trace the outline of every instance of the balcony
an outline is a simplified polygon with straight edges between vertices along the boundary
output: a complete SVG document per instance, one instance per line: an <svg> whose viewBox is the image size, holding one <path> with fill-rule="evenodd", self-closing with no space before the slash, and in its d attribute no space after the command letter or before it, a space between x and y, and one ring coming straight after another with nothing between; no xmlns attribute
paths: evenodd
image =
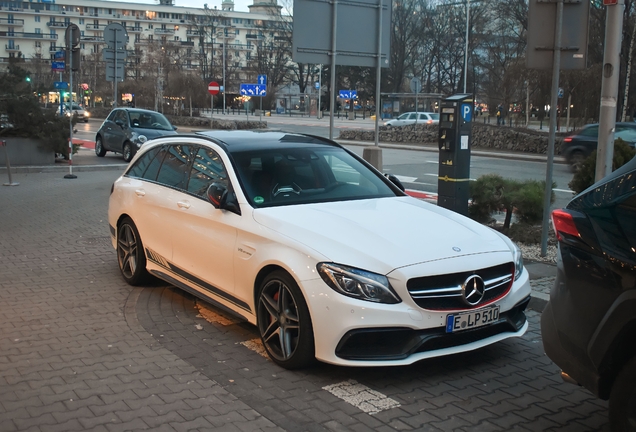
<svg viewBox="0 0 636 432"><path fill-rule="evenodd" d="M199 36L200 34L201 33L197 30L187 30L186 33L187 36Z"/></svg>
<svg viewBox="0 0 636 432"><path fill-rule="evenodd" d="M143 32L143 28L140 26L126 26L126 28L127 32L132 33L141 33Z"/></svg>
<svg viewBox="0 0 636 432"><path fill-rule="evenodd" d="M182 46L194 46L194 42L192 41L181 41L180 44Z"/></svg>
<svg viewBox="0 0 636 432"><path fill-rule="evenodd" d="M5 36L11 38L36 39L55 40L59 39L57 34L32 33L28 32L17 32L13 33L9 33Z"/></svg>
<svg viewBox="0 0 636 432"><path fill-rule="evenodd" d="M93 36L81 36L80 40L81 42L96 43L104 43L104 39L103 37Z"/></svg>
<svg viewBox="0 0 636 432"><path fill-rule="evenodd" d="M105 25L93 24L86 24L86 25L85 29L89 31L103 31L103 30L105 27Z"/></svg>
<svg viewBox="0 0 636 432"><path fill-rule="evenodd" d="M131 50L127 50L127 57L132 58L141 58L143 54L141 51Z"/></svg>
<svg viewBox="0 0 636 432"><path fill-rule="evenodd" d="M6 18L0 18L0 25L18 27L20 27L24 25L24 20L22 19L18 19L10 18L12 19Z"/></svg>
<svg viewBox="0 0 636 432"><path fill-rule="evenodd" d="M65 48L61 47L51 46L49 48L49 53L54 53L58 51L61 51Z"/></svg>
<svg viewBox="0 0 636 432"><path fill-rule="evenodd" d="M173 29L169 29L157 28L159 29L154 29L154 33L157 35L173 35L175 34L175 30Z"/></svg>
<svg viewBox="0 0 636 432"><path fill-rule="evenodd" d="M20 46L18 45L13 45L11 46L7 44L5 44L5 50L8 52L16 52L20 51Z"/></svg>
<svg viewBox="0 0 636 432"><path fill-rule="evenodd" d="M251 51L253 47L252 45L242 44L228 44L226 47L227 49L232 50L246 50Z"/></svg>
<svg viewBox="0 0 636 432"><path fill-rule="evenodd" d="M48 27L61 28L65 28L70 24L60 21L51 21L47 22L47 24Z"/></svg>

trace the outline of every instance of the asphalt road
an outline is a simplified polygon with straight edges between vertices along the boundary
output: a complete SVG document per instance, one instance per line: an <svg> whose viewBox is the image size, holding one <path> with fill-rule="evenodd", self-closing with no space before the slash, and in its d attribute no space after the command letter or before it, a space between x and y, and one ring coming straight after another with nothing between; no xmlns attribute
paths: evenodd
<svg viewBox="0 0 636 432"><path fill-rule="evenodd" d="M438 156L434 148L422 148L417 150L386 148L383 151L383 170L396 175L401 179L407 188L433 193L437 193ZM498 157L472 155L471 159L471 178L475 179L485 174L496 173L505 178L524 180L545 180L546 172L546 162L523 159L506 159ZM293 132L308 133L328 137L329 133L329 118L320 119L305 117L265 116L261 118L267 122L270 129L278 129ZM555 198L552 208L563 208L574 195L567 185L572 180L572 174L566 164L554 164L553 179L556 183ZM340 129L354 128L374 130L374 121L368 118L351 121L343 119L334 119L334 135L337 139ZM95 135L101 124L101 120L92 119L87 123L78 123L76 138L94 140ZM361 156L365 145L352 145L345 141L340 142ZM233 119L245 119L245 116L227 116ZM188 128L180 127L178 131L189 132ZM249 119L259 119L251 115Z"/></svg>

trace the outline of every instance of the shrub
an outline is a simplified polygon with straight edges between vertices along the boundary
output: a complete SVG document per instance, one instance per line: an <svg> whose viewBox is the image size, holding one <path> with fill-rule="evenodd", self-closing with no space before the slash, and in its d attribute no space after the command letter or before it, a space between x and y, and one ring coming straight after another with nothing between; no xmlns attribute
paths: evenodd
<svg viewBox="0 0 636 432"><path fill-rule="evenodd" d="M47 149L68 156L68 140L70 136L69 120L65 117L60 117L52 110L42 110L29 84L26 80L27 72L10 63L8 73L0 75L0 113L8 116L8 122L13 126L0 129L0 135L5 136L32 138L41 140L42 146Z"/></svg>
<svg viewBox="0 0 636 432"><path fill-rule="evenodd" d="M574 175L572 180L569 184L569 187L577 194L583 191L593 184L595 183L596 157L596 153L594 150L590 155L582 164L578 172ZM636 156L636 150L627 145L622 139L619 138L614 141L614 153L613 157L612 170L616 170Z"/></svg>
<svg viewBox="0 0 636 432"><path fill-rule="evenodd" d="M543 201L545 186L545 181L537 181L533 180L523 181L504 179L500 176L495 174L489 174L481 177L470 185L470 194L472 202L469 208L469 217L481 223L489 223L492 219L492 214L498 212L505 211L506 213L503 229L507 230L510 226L513 212L519 221L525 224L535 224L541 221L543 216ZM555 196L553 192L550 201L554 202Z"/></svg>

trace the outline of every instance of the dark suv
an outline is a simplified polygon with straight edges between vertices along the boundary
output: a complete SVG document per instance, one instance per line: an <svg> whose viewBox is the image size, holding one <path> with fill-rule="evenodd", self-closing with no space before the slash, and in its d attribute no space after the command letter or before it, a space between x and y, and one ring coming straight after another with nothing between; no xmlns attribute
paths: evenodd
<svg viewBox="0 0 636 432"><path fill-rule="evenodd" d="M557 278L551 293L549 302L542 315L541 326L545 352L562 370L564 380L581 384L601 399L608 399L612 431L636 431L636 157L630 162L578 195L563 209L553 211L552 218L559 245Z"/></svg>
<svg viewBox="0 0 636 432"><path fill-rule="evenodd" d="M597 150L598 134L599 124L588 124L579 130L564 138L561 147L561 153L566 159L575 173L579 169L583 161L593 152ZM614 138L616 139L620 138L632 147L636 147L636 122L616 122Z"/></svg>

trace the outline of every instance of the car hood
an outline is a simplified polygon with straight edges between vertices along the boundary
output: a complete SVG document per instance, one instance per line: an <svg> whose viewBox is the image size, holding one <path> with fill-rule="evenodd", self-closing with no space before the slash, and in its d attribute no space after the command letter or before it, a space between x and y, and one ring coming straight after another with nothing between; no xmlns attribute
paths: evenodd
<svg viewBox="0 0 636 432"><path fill-rule="evenodd" d="M374 199L299 205L255 209L253 215L256 222L296 241L314 250L331 261L386 274L400 267L453 257L499 251L511 250L501 236L491 229L453 212L410 197Z"/></svg>
<svg viewBox="0 0 636 432"><path fill-rule="evenodd" d="M131 132L136 132L140 135L143 135L150 139L156 138L162 136L171 135L175 135L178 133L173 130L162 130L147 128L143 128L135 127L131 128Z"/></svg>

